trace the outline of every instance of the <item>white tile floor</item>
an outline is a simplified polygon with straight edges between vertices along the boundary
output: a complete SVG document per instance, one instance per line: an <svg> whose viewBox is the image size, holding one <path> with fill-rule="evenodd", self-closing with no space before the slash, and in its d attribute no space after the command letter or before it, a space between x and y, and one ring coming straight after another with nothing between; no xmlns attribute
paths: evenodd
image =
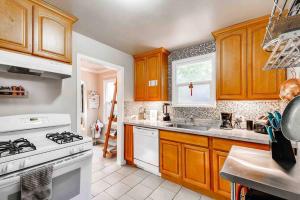
<svg viewBox="0 0 300 200"><path fill-rule="evenodd" d="M210 200L210 198L176 184L163 179L160 177L149 173L143 170L127 166L118 166L116 163L116 159L102 159L102 147L97 146L93 149L94 151L92 172L92 185L91 190L92 200L117 200L115 199L124 200L173 200Z"/></svg>

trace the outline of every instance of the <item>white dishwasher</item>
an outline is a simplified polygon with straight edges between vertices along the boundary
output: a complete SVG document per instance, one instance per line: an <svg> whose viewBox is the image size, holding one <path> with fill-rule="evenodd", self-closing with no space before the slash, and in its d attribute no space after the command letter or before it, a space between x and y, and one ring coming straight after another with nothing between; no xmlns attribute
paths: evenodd
<svg viewBox="0 0 300 200"><path fill-rule="evenodd" d="M159 132L157 129L153 129L140 127L135 126L133 130L134 136L134 163L139 167L145 170L146 171L153 173L157 175L160 175L159 170Z"/></svg>

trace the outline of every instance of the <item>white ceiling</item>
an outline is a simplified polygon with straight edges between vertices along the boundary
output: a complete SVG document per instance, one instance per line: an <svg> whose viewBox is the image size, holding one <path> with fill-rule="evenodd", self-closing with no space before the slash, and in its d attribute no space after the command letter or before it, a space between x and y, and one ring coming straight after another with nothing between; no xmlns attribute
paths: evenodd
<svg viewBox="0 0 300 200"><path fill-rule="evenodd" d="M265 15L270 13L273 5L273 0L45 0L50 3L78 17L79 21L74 25L74 30L82 34L120 50L132 54L139 53L153 48L164 47L170 50L195 44L212 39L211 32L224 27L249 19Z"/></svg>
<svg viewBox="0 0 300 200"><path fill-rule="evenodd" d="M93 73L95 73L99 74L104 73L110 71L115 71L111 69L106 67L105 66L93 61L89 59L83 58L81 58L80 61L80 65L79 65L81 70Z"/></svg>

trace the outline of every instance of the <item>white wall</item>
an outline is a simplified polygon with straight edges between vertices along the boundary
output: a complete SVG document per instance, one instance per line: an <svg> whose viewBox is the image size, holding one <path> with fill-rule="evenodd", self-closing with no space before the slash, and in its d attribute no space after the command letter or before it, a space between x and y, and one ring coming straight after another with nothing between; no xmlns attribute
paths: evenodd
<svg viewBox="0 0 300 200"><path fill-rule="evenodd" d="M40 113L70 113L73 117L76 113L75 107L72 106L76 104L76 97L72 88L75 82L75 78L60 80L49 79L32 76L4 73L0 73L0 85L2 86L21 85L30 92L28 98L16 98L0 97L0 116L21 114Z"/></svg>
<svg viewBox="0 0 300 200"><path fill-rule="evenodd" d="M77 54L79 53L125 67L124 68L126 78L124 88L125 86L124 92L125 100L133 100L133 57L127 54L77 33L73 31L73 73L72 78L61 80L46 79L37 77L29 76L0 73L0 85L23 85L29 92L29 98L0 98L0 116L31 113L69 113L71 116L73 130L77 130Z"/></svg>
<svg viewBox="0 0 300 200"><path fill-rule="evenodd" d="M125 83L124 87L125 87L124 95L125 101L133 101L133 57L130 55L99 42L80 34L75 32L73 32L73 67L74 69L78 66L75 64L77 61L76 55L79 53L96 59L101 60L121 66L125 67L124 73L125 71Z"/></svg>

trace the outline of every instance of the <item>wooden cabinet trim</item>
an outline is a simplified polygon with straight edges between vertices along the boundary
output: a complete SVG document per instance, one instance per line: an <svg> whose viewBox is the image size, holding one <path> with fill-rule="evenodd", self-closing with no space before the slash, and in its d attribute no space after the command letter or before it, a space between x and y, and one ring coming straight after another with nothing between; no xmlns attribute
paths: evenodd
<svg viewBox="0 0 300 200"><path fill-rule="evenodd" d="M65 11L63 11L60 9L44 1L38 0L28 0L26 1L30 1L35 4L39 6L43 7L56 13L57 14L61 15L61 16L66 18L74 23L79 19L73 15L70 14Z"/></svg>
<svg viewBox="0 0 300 200"><path fill-rule="evenodd" d="M217 37L222 34L226 32L231 31L237 30L245 27L245 26L257 23L264 21L269 20L269 15L264 15L266 16L262 16L257 18L252 19L239 23L229 26L225 28L222 28L213 32L212 33L213 36L216 40L216 36Z"/></svg>
<svg viewBox="0 0 300 200"><path fill-rule="evenodd" d="M176 132L168 131L160 131L160 139L161 139L178 142L182 143L195 145L204 147L208 147L208 137L204 136L188 134Z"/></svg>
<svg viewBox="0 0 300 200"><path fill-rule="evenodd" d="M143 53L137 54L133 56L135 59L142 58L153 55L153 54L162 53L168 55L170 54L170 52L164 48L162 47L160 48L159 48L149 51Z"/></svg>

